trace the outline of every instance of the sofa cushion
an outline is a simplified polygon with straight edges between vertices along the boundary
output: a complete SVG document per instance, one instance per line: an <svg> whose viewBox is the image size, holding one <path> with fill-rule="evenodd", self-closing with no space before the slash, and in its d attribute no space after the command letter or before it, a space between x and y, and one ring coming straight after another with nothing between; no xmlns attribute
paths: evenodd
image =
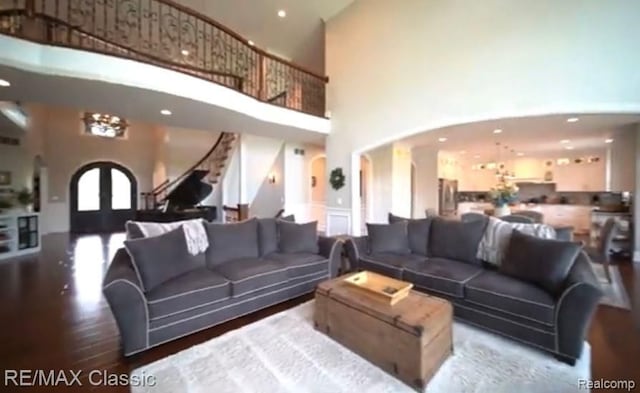
<svg viewBox="0 0 640 393"><path fill-rule="evenodd" d="M232 260L244 258L259 258L258 221L254 218L243 222L226 224L214 223L216 224L204 223L209 241L209 247L206 253L206 260L209 267Z"/></svg>
<svg viewBox="0 0 640 393"><path fill-rule="evenodd" d="M262 218L258 220L258 228L259 242L260 256L264 256L278 251L278 230L275 218Z"/></svg>
<svg viewBox="0 0 640 393"><path fill-rule="evenodd" d="M417 286L427 290L448 295L458 298L464 298L464 287L465 283L482 272L482 268L462 262L440 258L430 258L426 263L415 266L407 266L403 274L403 279L413 283Z"/></svg>
<svg viewBox="0 0 640 393"><path fill-rule="evenodd" d="M164 317L191 309L207 305L219 301L227 299L231 294L231 286L229 280L217 273L210 270L204 267L191 271L169 280L158 286L148 293L147 297L150 316L152 320Z"/></svg>
<svg viewBox="0 0 640 393"><path fill-rule="evenodd" d="M215 270L231 282L232 292L232 297L237 297L269 287L277 285L288 280L287 267L278 261L255 258L244 258L228 261L215 266Z"/></svg>
<svg viewBox="0 0 640 393"><path fill-rule="evenodd" d="M188 250L184 232L182 228L177 228L160 236L130 240L125 240L124 245L131 258L132 263L142 285L142 289L146 292L150 291L159 285L168 280L195 269L203 267L205 262L204 254L191 255Z"/></svg>
<svg viewBox="0 0 640 393"><path fill-rule="evenodd" d="M277 222L279 241L278 250L282 253L292 254L297 253L310 253L315 254L319 253L317 226L317 221L301 224L280 220Z"/></svg>
<svg viewBox="0 0 640 393"><path fill-rule="evenodd" d="M581 245L576 243L547 239L542 239L515 231L511 235L510 242L499 270L503 273L537 285L553 294L557 294L562 288L563 284L581 249Z"/></svg>
<svg viewBox="0 0 640 393"><path fill-rule="evenodd" d="M329 272L329 259L318 254L306 253L289 254L273 253L265 257L265 259L276 261L287 267L287 274L289 278L296 278L323 273L328 274Z"/></svg>
<svg viewBox="0 0 640 393"><path fill-rule="evenodd" d="M427 259L423 256L412 254L375 253L377 254L361 255L359 261L359 267L363 270L368 270L386 275L394 278L401 279L403 270L406 266L418 266L422 264L427 263Z"/></svg>
<svg viewBox="0 0 640 393"><path fill-rule="evenodd" d="M409 246L412 253L427 256L428 254L428 244L432 218L414 219L409 219L393 215L390 212L388 216L389 223L393 223L401 221L407 221L407 227Z"/></svg>
<svg viewBox="0 0 640 393"><path fill-rule="evenodd" d="M406 254L410 253L408 234L408 225L407 221L400 221L390 224L373 224L367 223L368 241L369 253L372 254L383 253Z"/></svg>
<svg viewBox="0 0 640 393"><path fill-rule="evenodd" d="M492 271L485 271L467 282L465 286L465 301L534 321L550 326L554 325L554 298L548 293L535 285Z"/></svg>
<svg viewBox="0 0 640 393"><path fill-rule="evenodd" d="M434 218L430 229L429 252L429 256L434 257L450 259L475 264L481 264L481 261L477 258L478 246L483 235L487 222L486 220L479 220L466 222L454 220L448 220L440 218Z"/></svg>
<svg viewBox="0 0 640 393"><path fill-rule="evenodd" d="M131 221L127 221L125 224L126 238L129 240L144 238L145 236L141 229L140 228L137 222Z"/></svg>

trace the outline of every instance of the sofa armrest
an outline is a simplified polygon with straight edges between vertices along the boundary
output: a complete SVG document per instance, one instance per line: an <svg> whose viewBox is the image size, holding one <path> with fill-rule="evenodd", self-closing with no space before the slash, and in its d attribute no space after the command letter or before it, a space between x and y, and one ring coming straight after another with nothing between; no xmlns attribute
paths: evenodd
<svg viewBox="0 0 640 393"><path fill-rule="evenodd" d="M354 271L358 270L359 266L359 260L362 255L368 254L368 241L367 236L362 236L360 237L351 237L346 240L344 245L348 260L349 260L349 270Z"/></svg>
<svg viewBox="0 0 640 393"><path fill-rule="evenodd" d="M320 236L318 241L319 249L319 254L329 259L330 261L330 271L331 277L335 277L338 275L338 271L342 264L342 258L343 242L335 237L330 237Z"/></svg>
<svg viewBox="0 0 640 393"><path fill-rule="evenodd" d="M148 337L149 321L149 314L146 297L143 291L137 274L133 267L128 253L122 248L117 251L108 269L103 282L103 293L112 311L119 329L125 357L149 347Z"/></svg>
<svg viewBox="0 0 640 393"><path fill-rule="evenodd" d="M560 295L556 304L556 324L557 332L556 351L561 355L574 359L580 358L584 340L588 331L592 317L603 294L591 264L590 257L582 250L576 260L564 284L564 289Z"/></svg>

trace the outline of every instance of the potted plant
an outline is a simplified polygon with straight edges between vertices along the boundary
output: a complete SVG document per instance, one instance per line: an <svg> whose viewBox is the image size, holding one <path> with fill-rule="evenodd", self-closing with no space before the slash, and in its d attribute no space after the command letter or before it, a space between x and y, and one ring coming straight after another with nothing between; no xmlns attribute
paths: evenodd
<svg viewBox="0 0 640 393"><path fill-rule="evenodd" d="M517 200L518 192L518 187L514 184L507 181L503 178L501 178L497 185L490 190L490 194L495 210L494 214L496 217L500 217L511 214L509 204L514 202Z"/></svg>
<svg viewBox="0 0 640 393"><path fill-rule="evenodd" d="M34 199L33 193L27 188L23 188L23 189L16 193L15 198L19 205L26 210L31 210Z"/></svg>

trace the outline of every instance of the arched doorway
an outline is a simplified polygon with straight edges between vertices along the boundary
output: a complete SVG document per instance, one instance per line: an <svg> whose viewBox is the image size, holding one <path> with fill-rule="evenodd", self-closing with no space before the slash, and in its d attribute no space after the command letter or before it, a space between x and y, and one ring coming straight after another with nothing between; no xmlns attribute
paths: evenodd
<svg viewBox="0 0 640 393"><path fill-rule="evenodd" d="M111 162L95 162L79 168L71 178L70 189L70 231L74 233L108 233L124 230L124 225L126 221L134 218L137 207L137 182L131 171L121 165Z"/></svg>

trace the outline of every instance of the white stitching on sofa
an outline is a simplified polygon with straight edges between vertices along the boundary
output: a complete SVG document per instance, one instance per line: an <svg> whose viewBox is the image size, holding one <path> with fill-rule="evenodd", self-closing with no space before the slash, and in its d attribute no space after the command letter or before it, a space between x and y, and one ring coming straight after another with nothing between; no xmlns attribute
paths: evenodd
<svg viewBox="0 0 640 393"><path fill-rule="evenodd" d="M310 266L317 265L330 261L330 259L323 259L325 260L318 261L303 265L288 266L288 269L292 269L297 268Z"/></svg>
<svg viewBox="0 0 640 393"><path fill-rule="evenodd" d="M153 304L165 301L171 299L183 296L188 294L216 288L224 286L229 284L229 281L225 282L225 283L198 289L188 291L178 294L169 296L161 299L151 300L148 301L149 304Z"/></svg>
<svg viewBox="0 0 640 393"><path fill-rule="evenodd" d="M129 256L131 261L131 265L132 265L138 279L138 281L143 292L145 291L144 283L143 282L139 271L134 258L129 251L125 245L125 250Z"/></svg>
<svg viewBox="0 0 640 393"><path fill-rule="evenodd" d="M231 297L229 296L227 297L210 302L199 304L195 306L191 307L167 314L151 318L150 321L154 321L172 316L178 314L202 307L207 306L227 300Z"/></svg>
<svg viewBox="0 0 640 393"><path fill-rule="evenodd" d="M508 298L528 303L539 305L544 307L553 309L555 307L552 305L544 304L529 300L520 298L513 296L502 294L488 290L470 286L466 286L466 288L496 295L502 297Z"/></svg>
<svg viewBox="0 0 640 393"><path fill-rule="evenodd" d="M517 322L492 314L483 311L468 307L459 304L455 304L454 307L459 307L476 312L490 316L490 317L500 319L509 323L524 327L528 329L537 331L543 333L548 334L555 335L555 333L546 331L536 328Z"/></svg>
<svg viewBox="0 0 640 393"><path fill-rule="evenodd" d="M103 287L103 291L107 290L110 287L114 284L118 282L122 282L126 284L130 285L135 288L142 298L145 310L145 314L146 318L145 317L146 333L146 347L150 346L149 345L149 312L146 298L144 294L139 287L130 281L125 279L117 279L112 281Z"/></svg>
<svg viewBox="0 0 640 393"><path fill-rule="evenodd" d="M278 270L269 271L269 272L258 273L252 276L247 277L237 280L229 280L233 283L236 283L241 282L261 276L265 275L272 274L284 271L285 271L290 268L288 267Z"/></svg>
<svg viewBox="0 0 640 393"><path fill-rule="evenodd" d="M366 262L371 263L382 266L386 266L392 268L400 270L404 269L403 268L402 266L397 266L393 265L383 262L373 260L366 258L362 257L364 258L360 258L361 260Z"/></svg>
<svg viewBox="0 0 640 393"><path fill-rule="evenodd" d="M413 270L405 268L405 271L413 273L419 275L421 275L435 278L462 284L475 276L475 275L471 277L464 281L457 280L445 277L434 275ZM477 274L481 272L476 273Z"/></svg>
<svg viewBox="0 0 640 393"><path fill-rule="evenodd" d="M431 291L458 298L462 299L463 297L447 292L441 290L430 288L428 288L415 284L415 288L419 288L425 291Z"/></svg>
<svg viewBox="0 0 640 393"><path fill-rule="evenodd" d="M253 297L236 303L221 307L217 309L193 316L169 323L168 324L149 329L149 333L150 332L162 329L190 320L204 316L224 309L242 304L247 302L253 300L260 298L264 296L280 292L301 285L315 281L319 279L323 279L328 276L323 276L309 280L287 287L267 293L263 295ZM240 316L235 316L232 320ZM281 303L282 301L277 302Z"/></svg>
<svg viewBox="0 0 640 393"><path fill-rule="evenodd" d="M126 353L125 356L130 356L158 346L168 342L176 340L187 336L200 331L210 328L210 327L220 325L224 323L241 317L252 313L284 302L291 299L302 296L297 294L285 300L280 300L265 306L260 307L242 314L237 315L222 321L218 322L213 325L209 325L201 328L198 328L182 335L170 338L154 344L143 349L132 352ZM287 289L295 287L295 286L305 284L301 283ZM304 294L305 292L301 293Z"/></svg>
<svg viewBox="0 0 640 393"><path fill-rule="evenodd" d="M469 303L475 304L484 307L494 310L502 312L518 317L525 319L542 324L548 326L553 327L556 325L551 324L535 319L518 314L496 307L491 306L474 301L471 300L467 298L463 299Z"/></svg>
<svg viewBox="0 0 640 393"><path fill-rule="evenodd" d="M587 285L582 282L578 282L573 284L563 292L563 293L556 304L557 304L557 306L555 312L554 319L557 327L558 326L559 328L558 321L559 313L561 308L562 302L566 295L570 293L574 288L576 288L581 285ZM559 352L559 334L556 335L555 343L555 347L557 352Z"/></svg>
<svg viewBox="0 0 640 393"><path fill-rule="evenodd" d="M231 298L235 298L243 296L266 289L274 287L282 284L282 282L262 287L236 295L232 295ZM322 277L323 277L327 274L323 272L315 272L317 273L313 273L304 275L297 277L294 278L294 280L301 279L312 276L322 274L321 278Z"/></svg>
<svg viewBox="0 0 640 393"><path fill-rule="evenodd" d="M481 269L475 273L475 274L463 281L462 280L462 284L466 284L467 282L481 274L485 270Z"/></svg>
<svg viewBox="0 0 640 393"><path fill-rule="evenodd" d="M549 353L563 355L555 351L543 346L539 344L524 340L510 335L491 328L485 327L479 324L473 322L461 317L456 318L461 320L468 324L475 326L481 329L489 331L502 336L519 342L528 345L536 347L541 349L545 352Z"/></svg>

